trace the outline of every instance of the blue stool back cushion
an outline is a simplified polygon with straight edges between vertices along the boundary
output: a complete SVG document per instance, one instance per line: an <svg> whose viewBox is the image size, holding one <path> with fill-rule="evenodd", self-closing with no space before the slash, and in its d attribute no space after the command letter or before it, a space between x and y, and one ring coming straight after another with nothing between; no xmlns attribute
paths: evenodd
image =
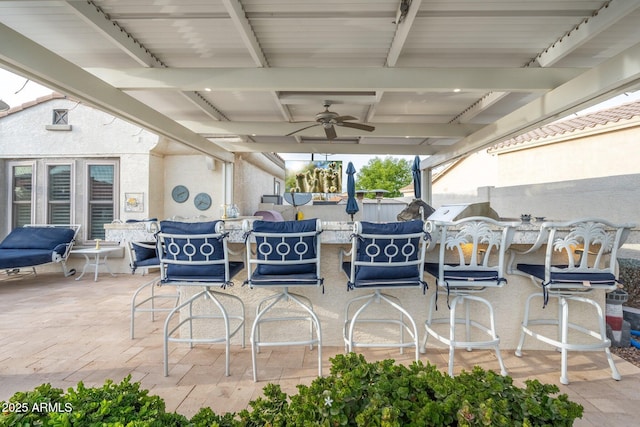
<svg viewBox="0 0 640 427"><path fill-rule="evenodd" d="M0 248L17 249L41 249L54 250L58 245L70 243L75 235L75 231L71 228L51 227L21 227L13 230L0 244Z"/></svg>
<svg viewBox="0 0 640 427"><path fill-rule="evenodd" d="M183 265L167 263L166 275L168 280L178 277L185 280L190 277L197 278L209 278L213 281L224 279L224 264L194 265ZM171 221L162 221L160 227L162 233L171 234L193 235L202 234L215 234L216 224L220 221L190 223ZM187 244L187 239L176 239L172 240L180 247L179 253L173 254L167 252L169 248L164 248L163 258L166 259L204 261L208 259L201 251L201 245L205 244L205 239L200 239L190 239L190 243L196 249L196 253L190 257L183 250L184 245ZM209 260L215 259L220 260L225 258L223 241L216 239L208 239L206 249L207 253L213 253L209 256Z"/></svg>
<svg viewBox="0 0 640 427"><path fill-rule="evenodd" d="M417 261L420 255L419 237L394 241L395 248L391 246L391 239L373 238L363 238L358 245L357 261L370 261L382 263L408 261ZM419 265L401 266L394 266L390 264L386 266L356 266L356 281L382 279L406 279L419 277ZM409 221L407 222L379 223L361 222L362 228L362 234L385 234L399 236L405 234L421 233L424 225L422 221ZM406 247L403 254L403 246L409 242L414 248L410 251ZM379 255L371 257L377 253ZM385 255L385 246L387 250Z"/></svg>
<svg viewBox="0 0 640 427"><path fill-rule="evenodd" d="M316 262L312 259L316 258L316 243L317 235L301 238L297 237L286 238L276 237L256 237L257 260L287 260L310 259L310 263L282 265L272 265L258 264L256 273L262 275L282 275L312 273L316 273ZM252 229L256 232L273 233L281 236L286 234L316 231L317 222L315 218L301 221L283 221L279 222L265 221L254 221Z"/></svg>
<svg viewBox="0 0 640 427"><path fill-rule="evenodd" d="M150 259L157 258L156 248L153 249L141 246L135 243L132 243L132 248L135 254L136 262L137 265L142 262ZM155 245L155 242L146 242L147 245Z"/></svg>

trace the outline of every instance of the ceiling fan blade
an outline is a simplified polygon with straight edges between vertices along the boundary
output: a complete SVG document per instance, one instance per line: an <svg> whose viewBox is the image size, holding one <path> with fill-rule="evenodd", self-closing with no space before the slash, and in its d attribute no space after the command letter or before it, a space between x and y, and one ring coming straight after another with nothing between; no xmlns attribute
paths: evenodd
<svg viewBox="0 0 640 427"><path fill-rule="evenodd" d="M337 138L337 134L333 125L329 126L324 126L325 134L326 132L327 139L332 140L336 138Z"/></svg>
<svg viewBox="0 0 640 427"><path fill-rule="evenodd" d="M376 129L375 128L374 126L367 125L359 123L343 122L338 124L341 126L346 127L353 128L370 132Z"/></svg>
<svg viewBox="0 0 640 427"><path fill-rule="evenodd" d="M357 120L357 118L352 116L338 116L333 119L338 122L342 122L346 120Z"/></svg>
<svg viewBox="0 0 640 427"><path fill-rule="evenodd" d="M286 136L291 136L297 133L310 128L316 126L320 125L320 123L315 123L308 126L304 127L303 127L299 129L285 135Z"/></svg>

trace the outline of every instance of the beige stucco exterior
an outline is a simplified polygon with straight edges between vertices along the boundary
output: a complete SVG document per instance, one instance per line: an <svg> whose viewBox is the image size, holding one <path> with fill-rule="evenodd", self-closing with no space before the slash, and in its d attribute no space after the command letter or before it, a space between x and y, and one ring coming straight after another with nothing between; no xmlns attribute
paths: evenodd
<svg viewBox="0 0 640 427"><path fill-rule="evenodd" d="M0 225L0 239L10 231L9 212L11 200L8 163L18 161L39 161L38 165L73 160L78 166L74 167L73 174L77 189L81 192L85 172L80 165L82 159L102 159L117 160L117 196L115 218L121 220L152 218L166 219L177 216L187 218L198 216L219 218L221 205L225 203L237 203L241 215L250 215L258 209L261 194L273 194L274 179L284 180L284 163L277 165L277 158L255 154L235 157L234 163L223 163L201 153L166 139L84 104L55 94L0 115L0 194L4 221ZM44 198L44 184L41 179L35 182L36 200L33 222L46 223L46 210L37 203ZM142 193L143 208L142 212L127 212L124 207L128 193ZM82 195L78 194L74 200L72 222L82 224L86 221L86 208L82 202ZM186 185L191 195L185 203L176 203L171 196L171 190L178 184ZM199 211L194 204L194 197L201 192L209 194L212 200L211 208ZM54 109L68 110L68 126L51 126ZM79 244L88 244L83 237Z"/></svg>
<svg viewBox="0 0 640 427"><path fill-rule="evenodd" d="M554 137L544 138L522 143L514 143L476 153L452 165L434 178L432 202L435 208L444 204L488 201L501 217L516 218L525 213L550 219L574 219L582 217L601 217L617 222L632 222L640 225L640 147L637 143L640 133L640 116L627 120L622 120L562 134Z"/></svg>

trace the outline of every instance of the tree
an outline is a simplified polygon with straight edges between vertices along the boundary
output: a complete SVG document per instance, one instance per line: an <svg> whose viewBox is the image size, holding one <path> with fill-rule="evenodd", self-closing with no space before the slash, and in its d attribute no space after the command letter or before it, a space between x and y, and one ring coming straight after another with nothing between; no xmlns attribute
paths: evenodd
<svg viewBox="0 0 640 427"><path fill-rule="evenodd" d="M358 171L356 178L356 189L361 190L383 189L388 191L385 196L388 197L397 197L402 195L399 189L409 184L412 182L411 165L409 161L405 159L399 159L388 156L383 159L376 157L369 160L369 162ZM366 197L373 198L373 193Z"/></svg>

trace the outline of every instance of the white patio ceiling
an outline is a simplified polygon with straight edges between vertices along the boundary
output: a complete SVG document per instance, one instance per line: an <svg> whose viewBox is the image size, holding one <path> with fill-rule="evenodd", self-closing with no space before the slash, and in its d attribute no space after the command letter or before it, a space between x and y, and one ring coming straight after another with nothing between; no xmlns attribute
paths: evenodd
<svg viewBox="0 0 640 427"><path fill-rule="evenodd" d="M613 96L640 88L640 0L323 0L182 0L0 1L0 66L223 160L232 160L231 152L284 152L430 155L423 165L438 165L542 125ZM331 110L376 127L373 132L338 126L336 139L328 141L321 125L285 136L314 122L315 114L323 110L324 101L332 101Z"/></svg>

